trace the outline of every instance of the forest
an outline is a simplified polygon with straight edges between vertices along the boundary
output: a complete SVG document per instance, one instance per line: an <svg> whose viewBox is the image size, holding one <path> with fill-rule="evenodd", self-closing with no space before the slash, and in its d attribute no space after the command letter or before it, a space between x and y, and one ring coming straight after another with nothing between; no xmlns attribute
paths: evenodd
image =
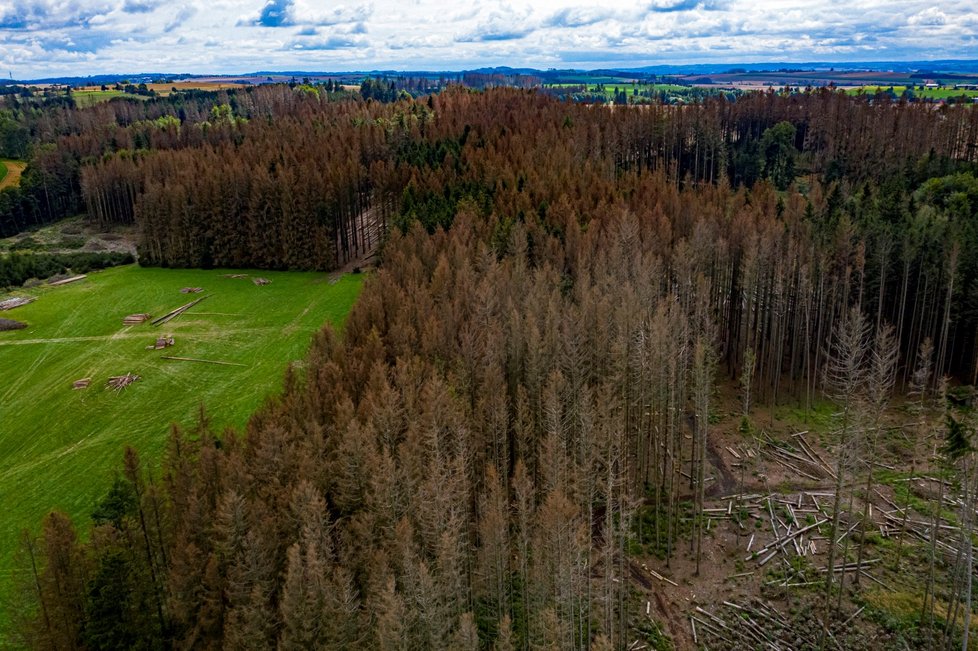
<svg viewBox="0 0 978 651"><path fill-rule="evenodd" d="M808 606L858 598L860 570L846 585L848 565L864 560L874 475L860 464L883 448L888 418L912 422L908 472L940 474L939 514L946 490L962 497L957 527L930 540L956 546L957 556L934 552L919 588L929 614L914 624L913 643L932 649L958 645L971 615L973 504L977 483L971 386L978 376L978 114L970 106L926 105L824 90L706 98L698 104L600 107L565 102L532 90L450 88L436 95L388 101L278 84L212 95L111 102L90 108L9 109L11 119L31 133L29 165L20 189L0 195L0 228L13 232L84 210L94 222L137 225L140 265L330 270L356 259L382 236L379 261L341 334L324 327L303 362L288 370L284 391L258 410L243 431L213 431L203 406L197 422L174 425L160 472L131 449L88 523L74 523L56 511L22 538L23 579L15 608L15 643L34 648L628 649L636 639L665 641L647 631L649 610L634 577L639 548L666 562L692 550L697 567L710 540L704 515L715 468L712 421L720 395L733 390L742 402L745 437L755 409L790 403L807 408L831 399L834 500L823 527L828 569L808 595ZM826 635L852 620L838 607L818 607ZM832 648L824 634L810 648Z"/></svg>

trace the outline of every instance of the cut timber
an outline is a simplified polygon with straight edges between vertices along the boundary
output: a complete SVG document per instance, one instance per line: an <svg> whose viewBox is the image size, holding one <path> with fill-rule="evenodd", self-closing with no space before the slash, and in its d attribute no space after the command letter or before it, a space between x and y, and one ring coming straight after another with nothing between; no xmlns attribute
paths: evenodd
<svg viewBox="0 0 978 651"><path fill-rule="evenodd" d="M744 558L745 562L755 556L759 556L773 549L775 552L779 549L798 536L810 530L814 529L828 521L827 518L797 530L783 538L777 538L775 541L756 553ZM761 562L762 566L766 560Z"/></svg>
<svg viewBox="0 0 978 651"><path fill-rule="evenodd" d="M123 325L137 325L143 323L151 318L151 315L144 313L139 313L126 316L123 320Z"/></svg>
<svg viewBox="0 0 978 651"><path fill-rule="evenodd" d="M175 309L152 321L152 325L157 326L161 325L180 315L206 298L206 296L202 296L196 300Z"/></svg>
<svg viewBox="0 0 978 651"><path fill-rule="evenodd" d="M270 284L271 282L270 280L265 278L259 277L252 278L255 285L262 286Z"/></svg>
<svg viewBox="0 0 978 651"><path fill-rule="evenodd" d="M87 277L83 273L82 275L78 275L68 278L48 283L51 286L59 286L77 282Z"/></svg>
<svg viewBox="0 0 978 651"><path fill-rule="evenodd" d="M109 378L107 382L107 387L117 391L121 391L133 383L139 380L140 377L130 372L123 376L114 376Z"/></svg>
<svg viewBox="0 0 978 651"><path fill-rule="evenodd" d="M244 367L247 365L244 364L222 361L182 357L170 356L162 356L161 359L180 361L184 361L206 363L219 365L238 366Z"/></svg>
<svg viewBox="0 0 978 651"><path fill-rule="evenodd" d="M13 297L15 298L6 299L0 302L0 311L13 309L30 303L37 299L31 297Z"/></svg>
<svg viewBox="0 0 978 651"><path fill-rule="evenodd" d="M83 378L73 382L73 389L75 390L88 388L91 383L91 378Z"/></svg>
<svg viewBox="0 0 978 651"><path fill-rule="evenodd" d="M147 349L156 350L161 350L171 346L175 345L175 340L173 336L163 336L157 338L155 344L152 346L147 346Z"/></svg>
<svg viewBox="0 0 978 651"><path fill-rule="evenodd" d="M186 294L195 293L199 293L203 291L203 288L199 287L185 287L180 290L180 292Z"/></svg>
<svg viewBox="0 0 978 651"><path fill-rule="evenodd" d="M27 324L22 322L10 319L0 318L0 332L7 331L17 330L26 328Z"/></svg>
<svg viewBox="0 0 978 651"><path fill-rule="evenodd" d="M248 275L246 274L225 274L224 276L225 278L236 279L243 279L248 277Z"/></svg>
<svg viewBox="0 0 978 651"><path fill-rule="evenodd" d="M655 578L661 581L666 582L676 587L679 586L675 582L665 577L643 564L642 567L651 575Z"/></svg>

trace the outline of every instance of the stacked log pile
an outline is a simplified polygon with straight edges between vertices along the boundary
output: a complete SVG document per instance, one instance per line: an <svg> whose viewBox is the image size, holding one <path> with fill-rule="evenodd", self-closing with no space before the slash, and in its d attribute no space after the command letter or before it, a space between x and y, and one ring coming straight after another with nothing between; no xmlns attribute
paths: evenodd
<svg viewBox="0 0 978 651"><path fill-rule="evenodd" d="M175 338L169 335L165 335L167 336L158 337L155 342L153 346L147 346L147 349L152 350L161 350L175 345Z"/></svg>
<svg viewBox="0 0 978 651"><path fill-rule="evenodd" d="M9 310L29 304L36 299L32 297L14 297L0 301L0 311Z"/></svg>
<svg viewBox="0 0 978 651"><path fill-rule="evenodd" d="M124 325L137 325L143 323L151 318L151 315L144 313L140 313L136 314L132 314L124 317L123 322Z"/></svg>
<svg viewBox="0 0 978 651"><path fill-rule="evenodd" d="M0 332L7 331L17 330L26 328L28 324L10 319L0 318Z"/></svg>

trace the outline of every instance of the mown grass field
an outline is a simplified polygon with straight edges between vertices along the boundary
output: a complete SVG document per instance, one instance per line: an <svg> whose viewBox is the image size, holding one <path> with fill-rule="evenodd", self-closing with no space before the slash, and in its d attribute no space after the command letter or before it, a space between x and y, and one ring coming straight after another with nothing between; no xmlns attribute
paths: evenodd
<svg viewBox="0 0 978 651"><path fill-rule="evenodd" d="M0 190L9 187L13 187L19 185L20 179L23 172L27 164L21 161L7 160L0 160Z"/></svg>
<svg viewBox="0 0 978 651"><path fill-rule="evenodd" d="M105 90L95 89L93 90L76 90L72 92L76 105L80 108L85 108L120 97L141 100L149 99L147 97L123 92L116 90Z"/></svg>
<svg viewBox="0 0 978 651"><path fill-rule="evenodd" d="M94 273L76 284L14 292L37 296L36 302L0 314L30 324L25 330L0 332L0 580L0 632L3 628L3 600L14 574L13 555L19 530L36 528L44 514L55 508L68 512L83 529L95 503L118 470L125 445L133 445L150 466L158 465L172 421L192 426L199 404L204 404L216 427L242 426L264 398L280 388L286 364L303 359L314 332L326 322L342 324L362 286L362 275L345 275L332 285L322 273L254 272L272 281L268 286L257 286L249 279L228 279L222 271L152 269L129 266ZM126 314L146 312L157 317L204 294L207 299L161 328L146 324L124 327L121 321ZM121 392L104 388L107 378L131 372L143 378ZM176 346L160 351L146 350L163 333L175 336ZM242 367L160 359L168 355L232 362ZM74 379L93 378L88 390L72 390ZM181 294L181 287L204 287L202 294Z"/></svg>

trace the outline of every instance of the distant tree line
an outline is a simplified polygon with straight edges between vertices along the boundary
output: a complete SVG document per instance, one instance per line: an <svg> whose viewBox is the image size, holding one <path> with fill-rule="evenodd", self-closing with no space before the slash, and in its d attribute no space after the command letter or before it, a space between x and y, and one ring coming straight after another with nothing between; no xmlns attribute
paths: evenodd
<svg viewBox="0 0 978 651"><path fill-rule="evenodd" d="M51 253L24 253L14 252L8 255L0 256L0 288L15 287L22 286L28 279L43 280L69 271L79 274L84 274L96 270L134 262L134 257L130 253L108 252L86 252L55 254Z"/></svg>

